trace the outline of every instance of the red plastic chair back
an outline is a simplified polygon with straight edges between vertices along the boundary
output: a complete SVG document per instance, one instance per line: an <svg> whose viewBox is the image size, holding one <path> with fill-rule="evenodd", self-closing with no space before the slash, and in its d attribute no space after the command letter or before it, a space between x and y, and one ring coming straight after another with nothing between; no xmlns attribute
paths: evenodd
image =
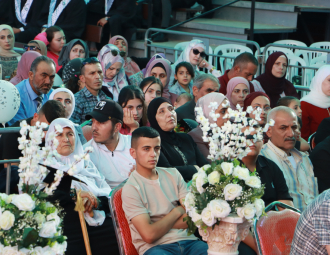
<svg viewBox="0 0 330 255"><path fill-rule="evenodd" d="M116 226L114 227L116 228L118 244L120 245L120 240L125 255L138 255L138 254L132 242L132 239L129 226L122 207L122 186L120 189L116 190L115 191L112 195L112 200L111 204L112 208L112 217L115 217Z"/></svg>
<svg viewBox="0 0 330 255"><path fill-rule="evenodd" d="M259 241L262 255L289 255L294 234L296 225L301 214L287 209L279 212L275 211L271 211L267 212L267 216L260 218L257 223L256 229Z"/></svg>

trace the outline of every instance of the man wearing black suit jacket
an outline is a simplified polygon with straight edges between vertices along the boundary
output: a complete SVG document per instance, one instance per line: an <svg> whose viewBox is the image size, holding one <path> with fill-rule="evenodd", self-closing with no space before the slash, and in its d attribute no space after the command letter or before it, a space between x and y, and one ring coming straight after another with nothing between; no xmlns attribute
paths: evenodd
<svg viewBox="0 0 330 255"><path fill-rule="evenodd" d="M197 100L207 94L214 92L218 92L220 88L220 86L219 82L217 78L210 74L201 74L194 79L193 88L193 92L194 98L195 99L188 102L175 110L177 114L177 119L178 121L182 119L190 119L195 120L195 114L194 109L196 105Z"/></svg>

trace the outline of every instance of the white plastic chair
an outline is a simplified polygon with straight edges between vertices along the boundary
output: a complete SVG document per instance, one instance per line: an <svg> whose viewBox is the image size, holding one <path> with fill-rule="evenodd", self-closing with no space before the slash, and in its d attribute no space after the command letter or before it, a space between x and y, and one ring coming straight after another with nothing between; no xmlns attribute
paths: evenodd
<svg viewBox="0 0 330 255"><path fill-rule="evenodd" d="M214 55L216 55L219 60L222 73L229 69L233 66L233 61L235 60L228 58L223 58L226 57L236 57L242 53L244 52L248 52L252 54L253 54L253 51L249 48L243 45L235 44L223 44L225 45L220 45L216 47L214 51ZM217 59L215 59L215 66L217 69Z"/></svg>
<svg viewBox="0 0 330 255"><path fill-rule="evenodd" d="M305 60L304 59L292 54L291 54L286 55L288 59L289 63L287 64L292 65L306 67L308 66ZM286 79L289 79L287 80L292 81L292 78L295 76L299 75L301 72L301 74L303 73L298 70L302 68L294 67L288 67L287 73L286 75ZM306 75L306 72L305 73Z"/></svg>
<svg viewBox="0 0 330 255"><path fill-rule="evenodd" d="M308 54L310 66L312 63L312 61L315 58L329 54L325 52L309 51L307 52ZM312 48L329 49L330 49L330 42L317 42L312 44L308 47ZM313 63L317 63L315 62L313 62Z"/></svg>
<svg viewBox="0 0 330 255"><path fill-rule="evenodd" d="M278 44L286 45L290 46L290 45L294 46L309 47L306 44L300 41L292 40L280 40L273 43ZM307 52L303 51L304 50L293 49L289 47L288 48L293 51L295 55L299 57L302 56L306 63L307 65L309 62L309 58Z"/></svg>
<svg viewBox="0 0 330 255"><path fill-rule="evenodd" d="M310 63L309 67L319 68L327 63L327 55L321 55L321 56L313 58ZM318 69L314 70L315 69L307 69L305 73L305 79L304 86L305 86L309 87L312 79L315 75Z"/></svg>
<svg viewBox="0 0 330 255"><path fill-rule="evenodd" d="M178 58L180 52L181 55L181 53L184 49L189 43L189 41L187 42L182 42L175 45L174 48L175 49L177 50L174 55L175 55L175 62ZM208 59L209 64L212 65L213 65L213 56L209 56ZM213 50L210 45L209 48L208 54L213 54Z"/></svg>
<svg viewBox="0 0 330 255"><path fill-rule="evenodd" d="M292 50L286 48L276 47L271 46L271 47L268 48L266 52L263 53L266 54L266 62L268 58L272 53L280 51L287 55L292 55L294 54Z"/></svg>

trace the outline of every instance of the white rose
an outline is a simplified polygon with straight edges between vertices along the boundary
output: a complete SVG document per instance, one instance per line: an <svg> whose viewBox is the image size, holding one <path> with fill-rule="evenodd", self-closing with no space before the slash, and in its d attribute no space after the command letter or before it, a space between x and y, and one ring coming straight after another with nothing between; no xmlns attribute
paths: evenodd
<svg viewBox="0 0 330 255"><path fill-rule="evenodd" d="M24 211L32 211L35 207L35 201L33 201L31 197L28 194L24 193L25 194L15 195L13 197L11 203L15 205L19 210Z"/></svg>
<svg viewBox="0 0 330 255"><path fill-rule="evenodd" d="M261 186L261 182L260 178L259 178L255 176L251 176L245 180L246 185L247 185L253 188L260 188Z"/></svg>
<svg viewBox="0 0 330 255"><path fill-rule="evenodd" d="M195 208L192 208L194 209L189 212L189 216L191 217L193 222L195 223L200 220L202 219L202 218L201 214L198 214Z"/></svg>
<svg viewBox="0 0 330 255"><path fill-rule="evenodd" d="M18 248L17 246L13 247L11 247L7 246L3 248L1 255L17 255L18 253Z"/></svg>
<svg viewBox="0 0 330 255"><path fill-rule="evenodd" d="M214 171L208 175L208 182L213 185L217 183L219 183L220 179L220 173L216 171Z"/></svg>
<svg viewBox="0 0 330 255"><path fill-rule="evenodd" d="M56 224L55 221L51 221L49 222L45 222L42 227L39 233L40 238L41 237L48 238L53 238L56 232L57 232L56 228Z"/></svg>
<svg viewBox="0 0 330 255"><path fill-rule="evenodd" d="M240 196L242 191L242 187L240 185L236 184L229 184L225 186L224 190L225 200L231 201L235 199L236 197Z"/></svg>
<svg viewBox="0 0 330 255"><path fill-rule="evenodd" d="M61 244L57 243L55 243L51 248L51 249L54 253L55 251L55 254L64 254L67 248L67 243L66 241Z"/></svg>
<svg viewBox="0 0 330 255"><path fill-rule="evenodd" d="M4 193L0 193L0 197L2 201L3 199L7 204L6 200L7 202L8 196L8 195Z"/></svg>
<svg viewBox="0 0 330 255"><path fill-rule="evenodd" d="M265 207L265 204L263 200L261 199L256 199L253 204L254 204L256 211L256 213L257 217L260 217Z"/></svg>
<svg viewBox="0 0 330 255"><path fill-rule="evenodd" d="M202 220L206 225L210 227L214 225L216 222L216 220L213 215L210 208L209 207L205 207L207 208L204 208L201 215L202 219Z"/></svg>
<svg viewBox="0 0 330 255"><path fill-rule="evenodd" d="M207 164L208 165L205 165L199 169L205 172L207 169L211 168L211 165Z"/></svg>
<svg viewBox="0 0 330 255"><path fill-rule="evenodd" d="M37 225L39 225L43 224L46 220L46 217L42 214L39 212L37 212L34 216L35 221L39 224Z"/></svg>
<svg viewBox="0 0 330 255"><path fill-rule="evenodd" d="M233 163L223 162L222 164L221 162L221 167L225 175L229 175L232 174L233 170Z"/></svg>
<svg viewBox="0 0 330 255"><path fill-rule="evenodd" d="M193 193L189 192L186 196L185 199L184 204L187 212L191 211L195 206L195 197Z"/></svg>
<svg viewBox="0 0 330 255"><path fill-rule="evenodd" d="M58 216L56 212L55 213L49 214L47 217L47 221L51 221L54 220L56 224L57 228L58 227L61 221L60 217Z"/></svg>
<svg viewBox="0 0 330 255"><path fill-rule="evenodd" d="M196 179L196 187L199 193L201 194L205 191L203 187L202 186L208 181L206 173L202 171L201 170L198 174L197 178Z"/></svg>
<svg viewBox="0 0 330 255"><path fill-rule="evenodd" d="M219 218L224 218L228 216L231 211L231 209L227 201L219 199L213 199L209 204L209 206L214 217Z"/></svg>
<svg viewBox="0 0 330 255"><path fill-rule="evenodd" d="M243 207L237 208L237 212L238 216L242 218L245 217L246 220L251 219L255 216L256 212L256 209L253 204L248 204Z"/></svg>
<svg viewBox="0 0 330 255"><path fill-rule="evenodd" d="M8 230L13 226L15 221L15 217L14 214L13 214L9 211L5 211L1 214L0 219L0 228L4 230Z"/></svg>
<svg viewBox="0 0 330 255"><path fill-rule="evenodd" d="M250 172L247 168L243 168L243 167L238 166L236 167L235 168L233 172L233 176L234 176L242 180L245 180L250 177Z"/></svg>
<svg viewBox="0 0 330 255"><path fill-rule="evenodd" d="M39 246L38 246L32 249L34 250L31 252L31 255L43 255L43 248Z"/></svg>
<svg viewBox="0 0 330 255"><path fill-rule="evenodd" d="M19 250L17 254L20 255L29 255L30 254L30 250L25 248L23 248Z"/></svg>

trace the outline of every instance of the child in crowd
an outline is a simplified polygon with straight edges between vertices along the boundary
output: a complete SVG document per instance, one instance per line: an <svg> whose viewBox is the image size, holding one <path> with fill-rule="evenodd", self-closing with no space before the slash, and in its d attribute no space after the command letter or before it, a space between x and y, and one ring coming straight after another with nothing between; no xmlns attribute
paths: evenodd
<svg viewBox="0 0 330 255"><path fill-rule="evenodd" d="M174 77L175 79L173 84L170 88L170 93L177 94L175 95L180 95L183 93L188 93L192 95L193 94L191 81L194 77L195 75L194 70L191 64L187 62L180 62L176 67Z"/></svg>
<svg viewBox="0 0 330 255"><path fill-rule="evenodd" d="M301 135L302 121L301 119L302 115L302 111L300 107L300 100L295 97L291 96L287 96L280 98L277 103L277 106L286 106L294 110L298 118L298 128L296 131L296 143L295 148L302 152L306 152L309 151L310 147L307 141L302 138Z"/></svg>
<svg viewBox="0 0 330 255"><path fill-rule="evenodd" d="M147 119L146 108L144 100L144 96L141 90L135 86L126 86L120 91L118 99L118 103L122 106L124 115L122 128L120 129L120 133L126 135L130 135L137 128L141 126L147 126Z"/></svg>
<svg viewBox="0 0 330 255"><path fill-rule="evenodd" d="M174 105L175 109L176 109L190 101L193 100L193 96L191 94L187 93L183 93L177 97L174 103Z"/></svg>
<svg viewBox="0 0 330 255"><path fill-rule="evenodd" d="M157 78L153 76L143 79L139 86L143 93L144 93L145 101L146 106L148 106L151 101L155 98L157 97L161 97L163 93L163 86L160 80Z"/></svg>

